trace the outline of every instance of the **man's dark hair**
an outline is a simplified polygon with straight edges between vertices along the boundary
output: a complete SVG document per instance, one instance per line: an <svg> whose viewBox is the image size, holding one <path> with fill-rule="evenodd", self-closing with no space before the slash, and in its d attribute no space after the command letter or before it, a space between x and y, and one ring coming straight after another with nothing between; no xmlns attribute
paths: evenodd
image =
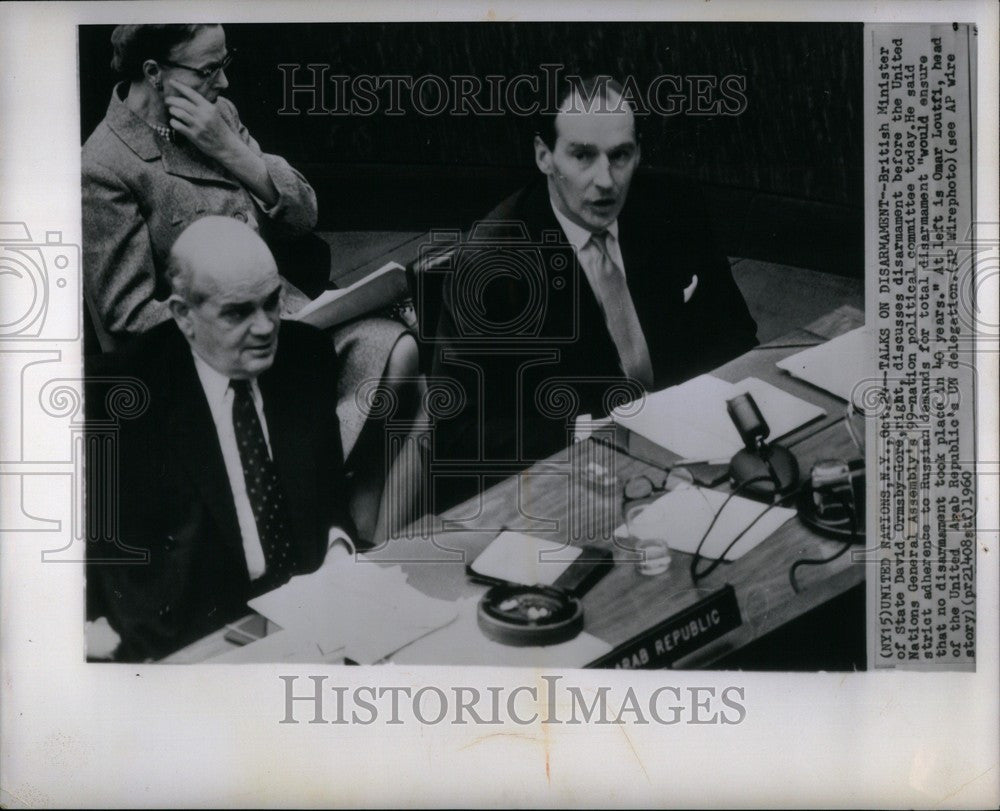
<svg viewBox="0 0 1000 811"><path fill-rule="evenodd" d="M543 105L539 113L536 125L536 133L550 149L554 150L557 137L556 126L556 118L564 103L573 95L575 100L569 111L581 113L597 110L606 110L611 111L619 109L624 105L635 112L633 105L624 96L624 87L618 80L607 74L594 74L581 77L570 73L564 73L559 76L554 102L551 106ZM612 95L617 98L613 103L608 97Z"/></svg>
<svg viewBox="0 0 1000 811"><path fill-rule="evenodd" d="M111 34L111 42L115 52L110 65L114 70L129 80L141 79L143 75L142 66L146 60L151 59L159 61L167 60L173 48L192 39L201 29L214 26L203 24L159 24L155 25L118 25Z"/></svg>

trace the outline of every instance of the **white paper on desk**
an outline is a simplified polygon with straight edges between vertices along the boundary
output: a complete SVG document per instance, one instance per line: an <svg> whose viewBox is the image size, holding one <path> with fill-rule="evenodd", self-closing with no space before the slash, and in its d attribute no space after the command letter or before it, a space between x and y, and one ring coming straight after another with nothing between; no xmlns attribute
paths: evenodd
<svg viewBox="0 0 1000 811"><path fill-rule="evenodd" d="M646 396L645 402L638 410L631 404L615 409L611 416L617 423L684 458L700 460L728 459L744 446L727 410L726 401L742 393L751 393L770 428L769 441L774 440L825 414L825 410L790 394L760 379L751 377L732 385L707 373L681 384Z"/></svg>
<svg viewBox="0 0 1000 811"><path fill-rule="evenodd" d="M250 607L285 629L315 642L323 656L330 655L342 648L345 656L361 664L371 664L418 638L452 621L457 614L452 603L427 597L407 584L405 574L400 567L382 567L364 558L345 556L326 563L315 573L293 577L288 583L249 602Z"/></svg>
<svg viewBox="0 0 1000 811"><path fill-rule="evenodd" d="M860 327L816 346L797 353L777 362L776 366L805 381L849 402L854 389L860 381L869 376L868 366L871 353L871 333L864 327Z"/></svg>
<svg viewBox="0 0 1000 811"><path fill-rule="evenodd" d="M393 664L482 665L521 667L581 667L611 651L611 645L585 632L564 643L542 647L524 647L504 645L489 639L478 626L477 616L479 597L471 597L457 602L458 618L451 624L426 636L397 652L391 659Z"/></svg>
<svg viewBox="0 0 1000 811"><path fill-rule="evenodd" d="M340 661L343 657L343 648L324 655L315 641L306 636L287 630L281 629L255 641L206 660L209 664L264 663L291 662L298 663L323 663Z"/></svg>
<svg viewBox="0 0 1000 811"><path fill-rule="evenodd" d="M581 548L554 541L544 540L517 532L506 530L499 534L472 564L471 569L479 575L524 585L552 585L555 581L581 553Z"/></svg>
<svg viewBox="0 0 1000 811"><path fill-rule="evenodd" d="M671 549L694 554L702 537L728 496L723 492L697 487L690 487L669 492L650 505L635 522L636 534L642 537L664 537ZM738 534L767 509L768 505L735 495L729 500L702 546L700 553L705 558L717 559ZM736 560L762 542L795 514L795 510L781 507L771 507L724 556L727 561ZM615 530L616 537L628 537L624 524Z"/></svg>

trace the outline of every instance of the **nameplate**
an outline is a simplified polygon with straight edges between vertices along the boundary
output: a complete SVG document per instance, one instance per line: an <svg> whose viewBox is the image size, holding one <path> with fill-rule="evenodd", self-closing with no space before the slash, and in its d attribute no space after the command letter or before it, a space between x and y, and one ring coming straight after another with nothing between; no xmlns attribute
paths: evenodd
<svg viewBox="0 0 1000 811"><path fill-rule="evenodd" d="M588 668L641 669L655 669L668 668L676 661L741 625L742 621L734 589L730 584L626 642L586 666Z"/></svg>

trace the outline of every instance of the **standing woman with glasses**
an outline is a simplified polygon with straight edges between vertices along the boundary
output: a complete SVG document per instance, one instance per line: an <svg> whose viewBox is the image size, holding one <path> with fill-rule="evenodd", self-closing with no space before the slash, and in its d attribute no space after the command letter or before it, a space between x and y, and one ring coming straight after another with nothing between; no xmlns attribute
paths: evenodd
<svg viewBox="0 0 1000 811"><path fill-rule="evenodd" d="M317 223L316 194L306 179L281 156L265 153L243 125L233 103L220 94L229 86L226 70L234 58L221 25L122 25L114 28L112 67L126 79L114 88L105 117L84 144L82 156L82 193L84 285L87 302L102 329L116 345L170 317L166 301L170 291L165 276L168 253L177 236L193 221L209 215L231 216L257 230L277 255L281 246L308 236ZM378 444L385 437L379 426L371 424L354 394L361 381L381 377L394 398L415 413L420 393L416 389L418 351L415 339L401 323L385 318L365 318L332 331L340 362L337 407L349 475L353 477L352 513L363 541L377 539L376 523L388 459ZM289 315L302 307L309 298L286 279L282 312Z"/></svg>

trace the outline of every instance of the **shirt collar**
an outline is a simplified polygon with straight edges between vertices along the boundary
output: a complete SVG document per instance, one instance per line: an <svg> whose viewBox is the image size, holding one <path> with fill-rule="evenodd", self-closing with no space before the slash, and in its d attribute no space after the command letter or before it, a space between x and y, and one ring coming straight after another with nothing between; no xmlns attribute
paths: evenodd
<svg viewBox="0 0 1000 811"><path fill-rule="evenodd" d="M222 374L212 367L192 349L191 351L196 370L209 403L214 407L225 403L225 398L230 388L231 379ZM250 390L255 401L260 408L260 390L256 378L251 378L250 383Z"/></svg>
<svg viewBox="0 0 1000 811"><path fill-rule="evenodd" d="M230 379L213 368L192 349L192 355L198 375L209 402L214 405L222 403L230 386Z"/></svg>
<svg viewBox="0 0 1000 811"><path fill-rule="evenodd" d="M556 218L569 242L579 251L583 249L593 236L593 232L568 219L559 209L552 195L550 193L549 201ZM618 238L618 224L616 219L605 230L616 242Z"/></svg>

